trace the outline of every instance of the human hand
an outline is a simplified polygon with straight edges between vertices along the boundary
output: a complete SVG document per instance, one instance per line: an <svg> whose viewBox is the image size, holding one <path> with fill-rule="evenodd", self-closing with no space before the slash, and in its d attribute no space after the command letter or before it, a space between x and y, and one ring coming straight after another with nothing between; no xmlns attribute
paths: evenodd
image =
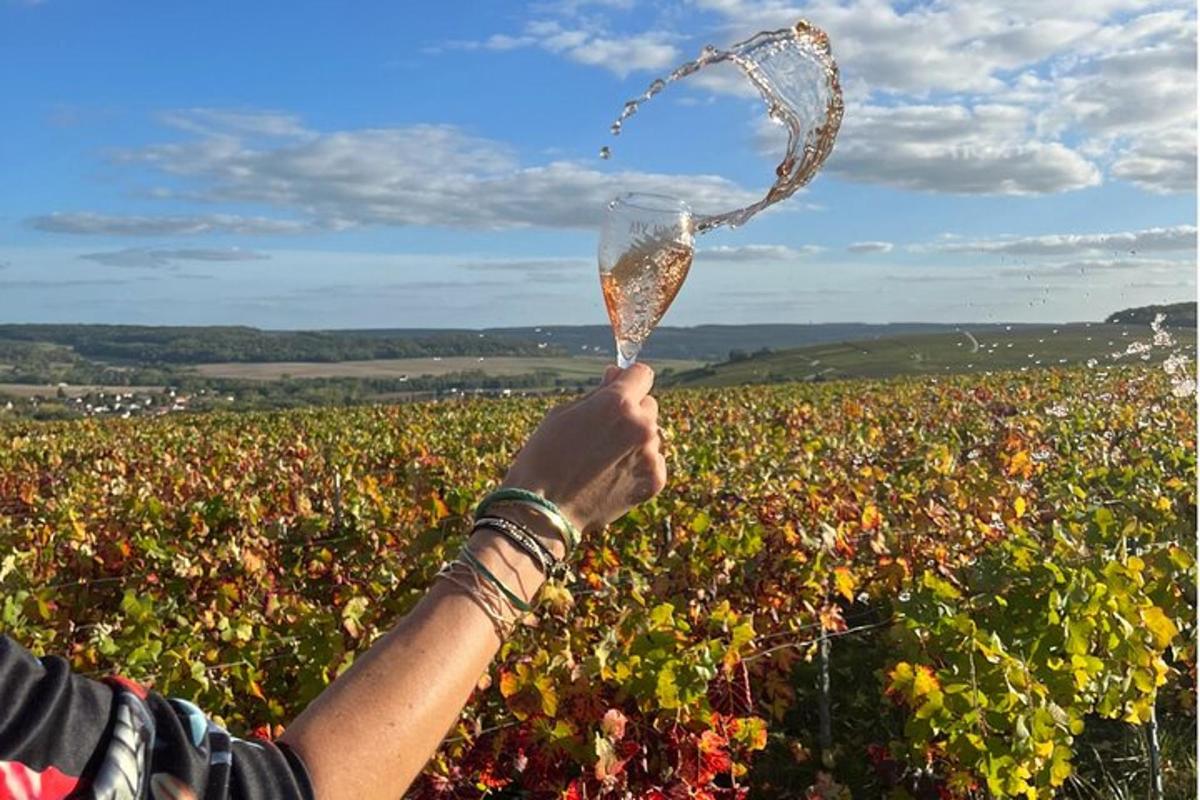
<svg viewBox="0 0 1200 800"><path fill-rule="evenodd" d="M585 533L600 529L636 505L656 495L666 485L667 473L657 421L658 403L650 394L655 374L648 366L638 363L625 370L609 366L600 387L577 400L552 410L519 452L502 485L536 491L557 505L577 528Z"/></svg>

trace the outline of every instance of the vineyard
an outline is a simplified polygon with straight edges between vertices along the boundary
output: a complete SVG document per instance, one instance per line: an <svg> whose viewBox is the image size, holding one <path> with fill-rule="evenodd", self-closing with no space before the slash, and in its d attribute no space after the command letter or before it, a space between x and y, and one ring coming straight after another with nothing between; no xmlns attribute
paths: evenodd
<svg viewBox="0 0 1200 800"><path fill-rule="evenodd" d="M1196 412L1193 397L1174 397L1162 369L1126 368L665 392L660 399L672 478L666 491L582 546L574 574L544 589L539 606L503 650L413 794L418 797L719 798L743 797L874 798L1090 797L1081 738L1103 725L1152 726L1165 716L1190 720L1195 697ZM0 630L39 653L62 653L89 676L114 670L195 702L237 733L273 735L415 601L469 531L472 504L493 485L552 400L501 399L379 407L0 426ZM1156 755L1169 787L1193 785L1195 764Z"/></svg>

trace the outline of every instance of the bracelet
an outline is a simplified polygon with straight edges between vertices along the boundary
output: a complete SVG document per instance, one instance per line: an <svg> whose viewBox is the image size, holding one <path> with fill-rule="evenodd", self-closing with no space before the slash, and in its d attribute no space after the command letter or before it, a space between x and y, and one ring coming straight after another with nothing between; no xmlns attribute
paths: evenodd
<svg viewBox="0 0 1200 800"><path fill-rule="evenodd" d="M436 576L450 582L465 592L468 596L485 614L492 622L499 639L504 642L511 635L519 620L511 610L505 613L506 600L472 568L465 563L456 559L442 567Z"/></svg>
<svg viewBox="0 0 1200 800"><path fill-rule="evenodd" d="M460 553L460 558L464 559L470 567L489 581L501 591L515 609L526 613L532 611L532 606L513 592L485 566L464 546Z"/></svg>
<svg viewBox="0 0 1200 800"><path fill-rule="evenodd" d="M548 576L559 568L560 563L546 547L532 532L529 528L520 523L503 517L488 516L475 519L473 531L485 528L499 533L511 541L535 561L544 576Z"/></svg>
<svg viewBox="0 0 1200 800"><path fill-rule="evenodd" d="M537 493L514 487L504 487L490 493L480 502L475 511L475 517L485 516L488 508L499 502L514 502L528 506L544 515L556 529L563 540L568 553L573 552L580 542L580 533L554 503Z"/></svg>

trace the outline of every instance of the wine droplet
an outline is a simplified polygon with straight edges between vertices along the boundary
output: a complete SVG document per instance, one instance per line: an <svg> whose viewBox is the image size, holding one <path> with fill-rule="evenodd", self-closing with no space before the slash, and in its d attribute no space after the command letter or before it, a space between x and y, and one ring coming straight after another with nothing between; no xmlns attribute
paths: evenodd
<svg viewBox="0 0 1200 800"><path fill-rule="evenodd" d="M611 152L609 146L602 146L599 150L599 157L604 160L608 160L611 156Z"/></svg>

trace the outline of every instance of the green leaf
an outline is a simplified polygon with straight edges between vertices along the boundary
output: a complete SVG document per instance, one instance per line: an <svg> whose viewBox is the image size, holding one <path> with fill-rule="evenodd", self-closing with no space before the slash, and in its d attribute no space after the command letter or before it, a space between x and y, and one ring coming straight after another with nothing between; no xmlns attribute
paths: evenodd
<svg viewBox="0 0 1200 800"><path fill-rule="evenodd" d="M922 582L924 587L932 590L936 598L943 601L950 601L959 599L962 595L960 591L949 582L938 577L931 572L927 572L923 575Z"/></svg>
<svg viewBox="0 0 1200 800"><path fill-rule="evenodd" d="M656 628L672 627L674 608L672 604L668 603L662 603L654 608L650 614L650 621L652 626Z"/></svg>
<svg viewBox="0 0 1200 800"><path fill-rule="evenodd" d="M669 710L679 708L680 704L679 693L674 670L671 666L667 665L662 668L657 676L655 694L659 704L663 708Z"/></svg>

